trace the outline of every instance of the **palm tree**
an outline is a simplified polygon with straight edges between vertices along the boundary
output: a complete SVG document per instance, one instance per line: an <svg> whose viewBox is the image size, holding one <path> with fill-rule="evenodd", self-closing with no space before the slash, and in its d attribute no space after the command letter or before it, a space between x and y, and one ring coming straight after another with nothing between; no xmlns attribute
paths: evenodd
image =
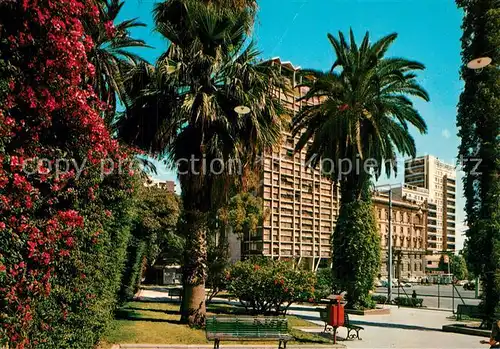
<svg viewBox="0 0 500 349"><path fill-rule="evenodd" d="M130 51L131 48L143 48L150 47L142 40L132 38L130 32L132 29L146 26L135 18L123 21L115 25L118 16L124 4L124 1L116 0L99 0L98 4L100 8L100 19L98 23L86 23L86 32L89 33L93 41L93 48L89 54L89 61L95 68L95 75L91 82L94 88L94 90L102 101L106 102L109 107L109 111L104 114L107 125L110 125L114 116L117 103L117 96L121 102L125 104L125 97L123 83L123 75L132 67L143 60L140 56Z"/></svg>
<svg viewBox="0 0 500 349"><path fill-rule="evenodd" d="M351 29L349 44L341 32L338 39L329 34L328 37L336 54L336 59L329 72L306 71L306 84L310 89L303 98L308 99L315 98L319 104L302 108L293 121L293 135L301 134L296 149L307 147L307 159L314 166L322 164L321 170L340 185L341 205L338 219L332 238L332 253L334 286L341 291L347 291L347 303L352 308L372 307L369 292L373 287L373 281L379 270L380 256L380 240L371 199L370 187L372 174L378 178L384 165L388 177L396 167L396 152L414 157L416 153L415 143L408 129L409 123L422 133L426 132L426 124L414 106L409 96L429 100L424 89L417 83L415 71L425 69L422 64L402 58L388 58L384 57L390 45L396 38L396 34L389 35L370 45L368 32L358 48Z"/></svg>
<svg viewBox="0 0 500 349"><path fill-rule="evenodd" d="M305 84L311 88L302 99L318 98L322 103L312 106L306 106L297 115L293 122L293 135L303 132L297 145L297 150L302 149L311 140L311 144L307 149L307 157L315 167L325 158L332 159L330 163L324 162L323 170L331 174L332 178L340 184L342 201L349 202L359 199L371 172L378 178L384 164L390 163L394 166L384 166L388 177L395 166L396 152L414 157L416 153L415 143L408 129L408 124L412 125L421 133L425 133L427 129L425 122L409 97L417 97L429 101L428 93L418 84L414 71L425 69L421 63L401 58L388 58L384 57L389 47L397 37L397 34L391 34L370 45L368 32L358 48L351 29L349 44L339 31L339 39L327 34L336 54L336 59L329 72L303 71L308 78ZM349 161L353 164L359 158L369 171L348 171Z"/></svg>
<svg viewBox="0 0 500 349"><path fill-rule="evenodd" d="M283 88L283 80L276 68L268 64L257 62L258 53L253 42L246 46L249 21L254 21L247 10L239 11L224 9L212 4L208 5L192 0L171 0L157 5L155 12L156 29L171 43L167 50L158 60L155 67L145 64L140 64L128 74L125 80L125 86L133 101L127 111L121 115L116 125L120 137L158 157L166 157L168 162L176 167L182 191L183 213L182 221L187 243L183 267L183 291L182 320L192 325L203 325L205 318L205 287L207 259L207 246L206 235L208 215L227 199L228 189L240 172L234 163L239 162L248 167L256 155L277 142L286 123L282 107L274 97L277 89ZM250 106L250 113L243 115L237 113L234 108L241 105Z"/></svg>

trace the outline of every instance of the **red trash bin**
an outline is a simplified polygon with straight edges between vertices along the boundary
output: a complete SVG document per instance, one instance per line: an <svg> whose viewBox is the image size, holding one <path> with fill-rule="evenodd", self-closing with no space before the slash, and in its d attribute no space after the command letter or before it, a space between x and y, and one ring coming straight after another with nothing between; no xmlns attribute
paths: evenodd
<svg viewBox="0 0 500 349"><path fill-rule="evenodd" d="M328 318L329 324L333 327L334 333L333 332L334 345L336 342L336 334L338 327L343 327L345 318L344 309L344 305L345 304L341 303L342 297L338 296L334 298L334 303L328 306Z"/></svg>
<svg viewBox="0 0 500 349"><path fill-rule="evenodd" d="M330 305L329 314L329 319L330 323L329 324L333 327L340 327L344 325L344 306L339 302L335 304Z"/></svg>

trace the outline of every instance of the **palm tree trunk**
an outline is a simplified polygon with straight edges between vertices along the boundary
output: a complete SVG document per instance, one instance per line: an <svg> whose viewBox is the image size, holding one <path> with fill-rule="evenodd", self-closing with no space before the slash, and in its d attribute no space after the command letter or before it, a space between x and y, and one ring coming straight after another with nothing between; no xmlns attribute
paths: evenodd
<svg viewBox="0 0 500 349"><path fill-rule="evenodd" d="M181 322L186 323L193 327L205 326L206 308L205 301L206 297L205 290L205 284L207 272L207 252L206 229L206 214L196 210L184 211L186 239L186 244L184 256L183 275L183 294L181 308Z"/></svg>

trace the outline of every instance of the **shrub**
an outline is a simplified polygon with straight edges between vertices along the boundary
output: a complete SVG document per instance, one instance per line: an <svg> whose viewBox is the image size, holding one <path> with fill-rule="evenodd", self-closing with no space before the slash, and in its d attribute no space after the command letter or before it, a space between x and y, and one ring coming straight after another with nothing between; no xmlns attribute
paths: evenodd
<svg viewBox="0 0 500 349"><path fill-rule="evenodd" d="M421 307L423 304L423 299L419 298L398 297L396 297L394 301L396 305L402 306L413 307Z"/></svg>
<svg viewBox="0 0 500 349"><path fill-rule="evenodd" d="M387 297L383 295L372 295L371 297L373 301L377 303L378 304L386 304L387 300Z"/></svg>
<svg viewBox="0 0 500 349"><path fill-rule="evenodd" d="M329 268L322 268L317 270L316 275L316 282L314 296L314 300L318 301L331 295L333 291L332 289L333 281L332 270Z"/></svg>
<svg viewBox="0 0 500 349"><path fill-rule="evenodd" d="M261 258L238 262L230 268L227 275L228 283L228 290L237 297L245 308L253 314L285 314L290 305L295 302L312 300L314 293L315 278L314 273L307 271L295 269L291 262L270 260L270 259Z"/></svg>

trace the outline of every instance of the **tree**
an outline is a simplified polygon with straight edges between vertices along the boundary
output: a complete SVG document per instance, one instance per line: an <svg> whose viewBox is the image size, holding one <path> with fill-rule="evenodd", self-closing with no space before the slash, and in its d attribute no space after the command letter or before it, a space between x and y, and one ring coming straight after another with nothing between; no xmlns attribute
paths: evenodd
<svg viewBox="0 0 500 349"><path fill-rule="evenodd" d="M162 188L140 185L135 194L135 208L132 232L132 236L127 247L127 263L125 267L120 294L121 302L131 299L138 290L143 275L143 268L153 266L157 258L163 253L180 262L182 254L184 242L183 238L177 234L177 227L180 214L180 200L177 195Z"/></svg>
<svg viewBox="0 0 500 349"><path fill-rule="evenodd" d="M213 4L208 5L192 0L173 0L158 4L155 10L156 29L171 43L166 52L159 58L155 67L141 64L129 75L126 85L133 102L117 123L118 132L121 138L157 156L167 155L168 162L176 166L182 191L183 212L181 217L186 241L183 269L183 291L182 320L192 325L203 325L205 318L205 286L207 267L207 224L210 212L227 202L230 183L242 173L232 165L250 166L251 160L265 148L271 146L280 138L285 118L282 114L282 107L274 97L274 92L284 84L276 67L257 62L258 53L253 42L247 45L246 27L253 18L249 11L240 11L230 8L221 8ZM250 106L250 114L238 115L233 108L240 105Z"/></svg>
<svg viewBox="0 0 500 349"><path fill-rule="evenodd" d="M360 200L371 206L368 186L373 175L379 178L384 163L387 176L396 168L396 152L414 157L416 153L415 143L408 130L408 125L413 125L420 133L425 133L427 129L425 122L413 105L410 96L428 101L428 96L424 89L417 83L415 71L424 69L423 64L402 58L386 58L385 54L398 35L391 34L371 44L367 32L360 46L356 44L352 30L348 42L341 32L338 39L328 33L328 37L335 51L336 59L329 72L311 71L303 71L306 79L305 85L310 89L302 99L307 100L314 98L322 102L316 105L303 107L293 121L293 135L300 135L296 150L307 147L306 161L310 161L312 166L319 166L322 172L340 185L341 197L341 209L338 221L347 221L357 225L349 227L337 224L333 239L334 256L345 253L354 256L359 245L350 244L349 231L364 232L370 237L376 229L375 225L369 228L365 223L349 215L361 214L368 219L367 208L363 203L354 204ZM366 288L353 283L349 287L353 297L354 293L360 297L372 288L367 285L372 282L376 276L359 269L350 271L356 274L355 279L366 278ZM350 298L353 304L362 304L362 299ZM339 250L344 246L354 249L348 252ZM369 264L360 260L361 265ZM339 259L338 263L346 263ZM369 219L374 225L375 220Z"/></svg>
<svg viewBox="0 0 500 349"><path fill-rule="evenodd" d="M500 105L500 71L496 63L500 61L500 52L498 48L500 44L500 13L497 0L468 1L456 0L458 7L464 10L462 45L462 66L461 75L465 85L458 105L457 124L461 141L459 148L459 157L462 161L462 169L465 173L464 180L464 193L466 198L467 232L468 261L472 268L471 272L480 277L483 285L483 296L482 307L487 317L486 323L488 327L496 319L494 314L500 311L500 160L500 120L497 115ZM467 70L466 64L473 59L485 56L491 57L494 63L480 71Z"/></svg>
<svg viewBox="0 0 500 349"><path fill-rule="evenodd" d="M116 96L123 104L127 102L123 84L124 74L139 62L142 62L142 58L138 55L129 50L132 48L143 48L150 47L142 40L131 37L130 31L136 28L146 26L135 18L122 21L116 24L117 18L124 4L124 1L116 0L97 0L99 7L99 20L97 23L89 21L85 22L86 26L86 30L91 36L93 43L93 47L89 54L89 62L93 65L94 73L91 79L94 90L101 101L105 102L108 108L104 114L105 120L107 125L111 125L116 109L117 103Z"/></svg>
<svg viewBox="0 0 500 349"><path fill-rule="evenodd" d="M333 269L333 286L338 293L346 291L347 306L352 309L365 308L370 308L374 306L369 294L373 287L373 281L380 268L380 237L377 227L373 207L369 200L362 200L342 205L335 231L332 237L332 246L334 246L332 255Z"/></svg>
<svg viewBox="0 0 500 349"><path fill-rule="evenodd" d="M459 255L453 255L451 259L450 258L451 262L450 266L451 272L455 277L456 279L461 280L466 280L468 276L468 271L466 262L463 256Z"/></svg>

